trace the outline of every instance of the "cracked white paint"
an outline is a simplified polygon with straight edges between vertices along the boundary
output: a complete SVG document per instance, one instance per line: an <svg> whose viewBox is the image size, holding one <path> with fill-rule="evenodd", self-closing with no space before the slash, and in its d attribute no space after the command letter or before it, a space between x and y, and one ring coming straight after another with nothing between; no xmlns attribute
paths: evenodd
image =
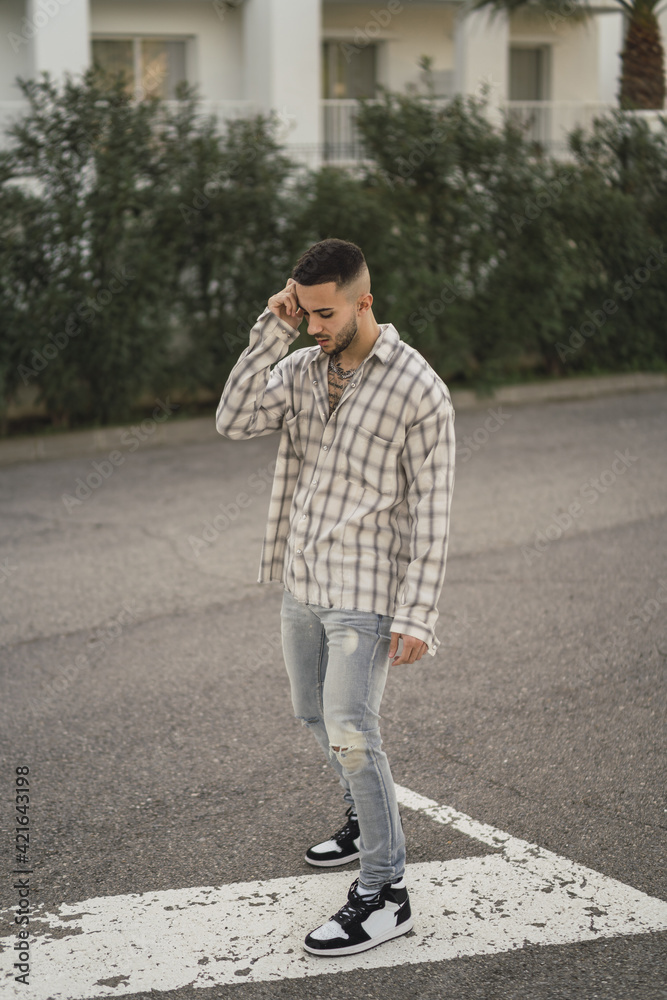
<svg viewBox="0 0 667 1000"><path fill-rule="evenodd" d="M56 913L33 918L32 959L29 987L13 984L10 949L4 952L4 982L12 994L30 1000L84 1000L149 991L276 980L504 952L530 945L557 945L667 929L667 903L529 843L520 840L400 787L399 801L498 850L485 856L409 865L408 878L415 919L415 932L360 955L328 959L306 954L301 947L306 933L342 904L353 873L329 872L279 879L98 898L60 906ZM2 940L5 946L14 944L14 936Z"/></svg>

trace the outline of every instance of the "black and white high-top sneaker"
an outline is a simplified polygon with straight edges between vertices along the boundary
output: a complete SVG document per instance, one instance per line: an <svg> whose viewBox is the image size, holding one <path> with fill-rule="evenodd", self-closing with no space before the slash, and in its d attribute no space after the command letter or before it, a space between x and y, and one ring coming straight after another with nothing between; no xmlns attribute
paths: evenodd
<svg viewBox="0 0 667 1000"><path fill-rule="evenodd" d="M354 881L348 893L348 902L325 923L307 935L304 946L309 953L324 956L347 955L362 952L410 931L413 925L408 892L402 879L395 883L386 883L375 896L360 895L357 891L358 880Z"/></svg>
<svg viewBox="0 0 667 1000"><path fill-rule="evenodd" d="M308 849L304 859L313 866L332 867L348 863L360 857L359 845L360 841L360 834L358 820L351 807L346 811L347 823L329 839Z"/></svg>

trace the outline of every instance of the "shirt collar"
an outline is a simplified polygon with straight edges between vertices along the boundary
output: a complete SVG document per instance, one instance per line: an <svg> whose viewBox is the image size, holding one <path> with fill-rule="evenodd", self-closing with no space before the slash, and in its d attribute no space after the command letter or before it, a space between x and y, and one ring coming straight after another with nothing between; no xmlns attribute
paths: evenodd
<svg viewBox="0 0 667 1000"><path fill-rule="evenodd" d="M390 323L378 324L380 331L367 358L375 356L384 364L390 361L396 350L400 342L400 336L394 325ZM313 349L313 355L309 361L308 366L319 360L322 360L323 354L319 348Z"/></svg>
<svg viewBox="0 0 667 1000"><path fill-rule="evenodd" d="M384 364L391 360L400 342L400 336L393 324L390 323L378 324L380 332L368 357L375 355Z"/></svg>

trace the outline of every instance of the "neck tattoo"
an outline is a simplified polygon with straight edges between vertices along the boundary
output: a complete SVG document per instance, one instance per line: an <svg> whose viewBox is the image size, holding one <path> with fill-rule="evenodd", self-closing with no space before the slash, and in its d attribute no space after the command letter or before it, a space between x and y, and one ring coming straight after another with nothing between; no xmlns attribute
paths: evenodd
<svg viewBox="0 0 667 1000"><path fill-rule="evenodd" d="M348 370L344 370L337 361L334 360L334 356L330 354L329 361L329 371L335 374L341 379L349 379L356 370L356 367Z"/></svg>

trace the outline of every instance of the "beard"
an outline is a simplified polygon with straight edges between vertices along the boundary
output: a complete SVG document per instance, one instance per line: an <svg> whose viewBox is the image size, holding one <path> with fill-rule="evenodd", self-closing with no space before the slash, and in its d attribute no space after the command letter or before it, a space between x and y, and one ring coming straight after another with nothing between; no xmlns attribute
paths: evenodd
<svg viewBox="0 0 667 1000"><path fill-rule="evenodd" d="M333 339L333 346L330 350L323 352L332 356L339 355L349 346L356 335L358 330L358 325L355 317L352 317L349 323L341 330L337 333Z"/></svg>

